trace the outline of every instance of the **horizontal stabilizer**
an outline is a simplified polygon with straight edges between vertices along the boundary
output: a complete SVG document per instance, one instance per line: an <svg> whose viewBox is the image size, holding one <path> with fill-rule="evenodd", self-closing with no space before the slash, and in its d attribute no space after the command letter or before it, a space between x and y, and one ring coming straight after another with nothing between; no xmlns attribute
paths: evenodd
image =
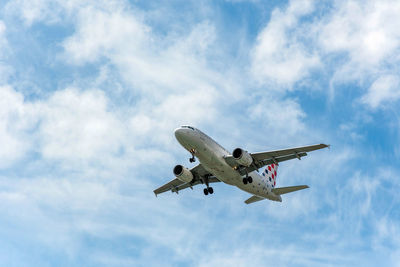
<svg viewBox="0 0 400 267"><path fill-rule="evenodd" d="M259 197L255 195L251 197L245 201L246 204L250 204L261 200L263 200L266 198Z"/></svg>
<svg viewBox="0 0 400 267"><path fill-rule="evenodd" d="M310 187L306 185L301 185L299 186L294 186L286 187L276 188L272 189L272 192L278 195L280 195L296 191L308 188Z"/></svg>

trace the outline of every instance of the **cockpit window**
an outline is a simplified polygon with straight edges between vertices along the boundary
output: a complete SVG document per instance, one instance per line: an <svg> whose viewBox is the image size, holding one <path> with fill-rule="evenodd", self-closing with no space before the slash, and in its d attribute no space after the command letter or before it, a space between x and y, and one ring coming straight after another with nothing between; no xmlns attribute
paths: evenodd
<svg viewBox="0 0 400 267"><path fill-rule="evenodd" d="M189 126L181 126L182 128L186 128L190 129L194 131L195 129L193 127Z"/></svg>

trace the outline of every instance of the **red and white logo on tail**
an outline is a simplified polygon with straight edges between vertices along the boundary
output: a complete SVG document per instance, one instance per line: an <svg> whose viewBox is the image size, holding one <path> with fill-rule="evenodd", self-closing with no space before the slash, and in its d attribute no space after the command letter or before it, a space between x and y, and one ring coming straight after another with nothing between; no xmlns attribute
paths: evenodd
<svg viewBox="0 0 400 267"><path fill-rule="evenodd" d="M270 185L273 187L277 186L276 185L277 172L278 168L278 164L274 164L274 163L272 164L267 166L262 174Z"/></svg>

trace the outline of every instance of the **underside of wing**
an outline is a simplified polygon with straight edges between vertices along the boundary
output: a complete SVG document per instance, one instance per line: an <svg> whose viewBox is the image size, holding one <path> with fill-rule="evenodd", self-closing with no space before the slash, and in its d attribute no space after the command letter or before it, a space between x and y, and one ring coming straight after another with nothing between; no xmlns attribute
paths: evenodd
<svg viewBox="0 0 400 267"><path fill-rule="evenodd" d="M301 185L299 186L294 186L286 187L276 188L272 189L272 192L278 195L286 194L289 193L300 190L305 189L310 187L306 185Z"/></svg>
<svg viewBox="0 0 400 267"><path fill-rule="evenodd" d="M324 144L318 144L316 145L306 146L294 148L272 151L265 152L251 153L252 156L255 160L260 161L267 159L280 158L280 157L289 156L294 156L294 158L299 158L300 154L305 154L306 156L306 152L310 152L316 150L328 147L328 145Z"/></svg>
<svg viewBox="0 0 400 267"><path fill-rule="evenodd" d="M192 173L194 177L192 181L190 182L184 182L176 178L167 183L153 191L156 195L169 191L178 193L181 190L191 187L191 188L196 185L204 183L204 179L208 179L208 183L212 183L221 182L216 177L212 176L212 174L205 170L203 166L200 164L190 170Z"/></svg>
<svg viewBox="0 0 400 267"><path fill-rule="evenodd" d="M253 163L248 167L238 166L238 164L234 157L230 155L225 157L225 161L231 166L238 169L238 170L243 176L246 172L249 173L252 171L257 170L265 166L273 163L277 163L293 159L300 159L305 156L306 156L308 152L328 147L329 145L321 144L314 145L294 148L279 150L263 152L251 153L250 154L253 159Z"/></svg>
<svg viewBox="0 0 400 267"><path fill-rule="evenodd" d="M253 196L246 200L245 203L247 204L249 204L259 201L266 199L261 197L254 195Z"/></svg>
<svg viewBox="0 0 400 267"><path fill-rule="evenodd" d="M176 191L177 188L182 185L186 183L176 178L174 179L160 187L153 191L156 195L163 193L170 190L173 192Z"/></svg>

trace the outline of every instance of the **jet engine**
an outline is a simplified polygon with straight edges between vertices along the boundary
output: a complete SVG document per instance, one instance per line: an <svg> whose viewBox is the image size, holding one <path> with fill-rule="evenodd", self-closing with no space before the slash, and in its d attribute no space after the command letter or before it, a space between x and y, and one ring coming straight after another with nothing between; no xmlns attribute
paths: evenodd
<svg viewBox="0 0 400 267"><path fill-rule="evenodd" d="M238 164L248 167L252 164L253 160L253 159L250 154L246 151L240 148L236 148L233 152L233 154L232 154L235 160L236 160Z"/></svg>
<svg viewBox="0 0 400 267"><path fill-rule="evenodd" d="M193 175L189 169L181 165L176 165L173 170L174 174L177 178L183 182L191 182L193 179Z"/></svg>

